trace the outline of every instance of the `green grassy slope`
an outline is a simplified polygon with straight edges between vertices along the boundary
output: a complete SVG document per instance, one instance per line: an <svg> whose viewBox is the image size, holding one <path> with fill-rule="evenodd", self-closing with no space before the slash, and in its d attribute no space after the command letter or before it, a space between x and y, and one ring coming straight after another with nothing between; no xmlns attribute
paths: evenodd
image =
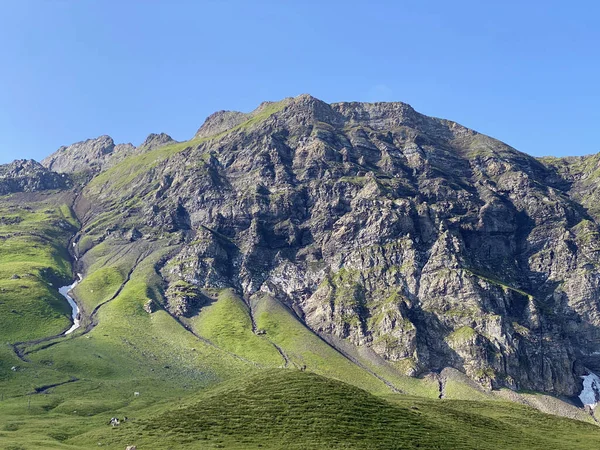
<svg viewBox="0 0 600 450"><path fill-rule="evenodd" d="M292 370L268 370L247 378L233 380L190 397L177 404L165 404L143 413L134 420L114 430L105 426L67 441L85 448L92 442L114 449L134 444L140 448L164 449L229 448L234 449L257 448L274 449L287 448L310 449L334 448L355 449L409 449L416 448L439 449L583 449L594 448L600 437L600 430L595 426L542 414L530 408L503 402L440 401L397 395L384 399L350 385L309 373Z"/></svg>
<svg viewBox="0 0 600 450"><path fill-rule="evenodd" d="M0 448L65 448L61 442L68 437L85 432L104 423L106 417L125 411L129 415L154 403L187 395L228 378L254 372L255 366L194 336L162 309L150 314L143 310L143 305L158 294L151 288L157 285L156 262L163 255L159 251L140 261L118 296L98 310L98 325L85 334L82 329L48 347L43 345L29 347L28 362L20 361L9 346L0 347ZM73 381L66 384L36 393L46 386L62 383ZM9 370L12 365L19 366L17 371ZM134 397L133 392L140 392L140 397Z"/></svg>
<svg viewBox="0 0 600 450"><path fill-rule="evenodd" d="M11 342L29 340L60 333L69 327L70 308L56 288L72 281L72 275L67 250L68 240L76 230L76 221L63 197L50 195L39 196L32 201L23 201L27 196L21 195L0 197L0 340Z"/></svg>
<svg viewBox="0 0 600 450"><path fill-rule="evenodd" d="M197 333L213 342L218 346L262 366L273 367L283 366L285 361L274 346L264 337L254 333L251 316L248 307L232 290L226 289L219 293L217 301L203 309L193 322L193 328Z"/></svg>
<svg viewBox="0 0 600 450"><path fill-rule="evenodd" d="M48 394L14 398L0 402L0 449L90 449L94 448L123 449L127 445L137 445L139 449L193 449L228 448L233 449L280 448L317 449L408 449L415 448L438 449L594 449L600 437L600 430L596 426L544 414L531 408L507 402L437 400L401 395L376 396L350 385L310 373L289 369L271 369L236 378L194 393L180 386L173 386L168 392L156 386L152 391L142 389L139 397L124 394L109 383L70 384L53 389ZM131 418L117 429L107 425L108 419L114 416Z"/></svg>
<svg viewBox="0 0 600 450"><path fill-rule="evenodd" d="M162 309L148 315L142 306L157 294L150 289L157 284L157 276L153 266L162 255L158 252L141 261L117 297L98 310L97 326L85 335L66 340L58 345L31 354L32 360L39 362L52 359L56 370L63 371L65 375L81 378L92 378L119 383L125 382L133 384L148 377L152 386L156 383L167 385L193 385L197 388L217 381L250 365L205 342L199 340L179 324Z"/></svg>

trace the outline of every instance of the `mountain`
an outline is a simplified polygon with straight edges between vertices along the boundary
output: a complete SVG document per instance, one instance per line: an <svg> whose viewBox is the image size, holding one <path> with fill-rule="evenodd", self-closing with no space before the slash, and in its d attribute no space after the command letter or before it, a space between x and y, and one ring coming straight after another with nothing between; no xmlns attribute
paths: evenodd
<svg viewBox="0 0 600 450"><path fill-rule="evenodd" d="M51 409L96 415L113 409L124 393L145 388L157 402L237 376L276 367L312 372L342 381L378 395L408 394L434 398L492 401L511 399L565 416L593 421L577 396L600 368L600 310L599 155L571 158L533 158L501 142L450 121L422 115L405 103L326 103L306 94L276 102L266 102L250 113L221 111L209 116L190 141L176 142L165 134L151 134L142 145L116 144L108 135L62 148L39 164L20 161L0 167L0 207L1 281L0 334L10 345L0 355L0 380L5 380L5 391L24 393L60 383L63 402ZM70 282L78 272L83 279L72 291L79 308L81 327L65 337L70 312L53 288ZM590 384L583 399L592 408L600 397ZM137 400L131 400L118 408L132 408ZM82 405L74 393L87 399Z"/></svg>

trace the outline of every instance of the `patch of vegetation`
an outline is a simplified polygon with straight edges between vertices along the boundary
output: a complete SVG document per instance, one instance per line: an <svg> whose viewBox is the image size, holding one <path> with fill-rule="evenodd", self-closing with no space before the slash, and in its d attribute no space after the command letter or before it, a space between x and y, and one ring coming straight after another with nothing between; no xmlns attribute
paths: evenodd
<svg viewBox="0 0 600 450"><path fill-rule="evenodd" d="M194 330L201 336L209 340L218 346L237 355L261 365L273 367L283 366L285 362L275 347L263 336L254 333L252 320L248 306L231 289L220 291L217 301L210 305L203 308L198 317L192 321Z"/></svg>
<svg viewBox="0 0 600 450"><path fill-rule="evenodd" d="M331 276L327 281L334 290L334 304L337 306L355 309L360 309L364 304L364 287L356 281L359 272L343 268Z"/></svg>
<svg viewBox="0 0 600 450"><path fill-rule="evenodd" d="M578 241L587 245L588 245L594 242L598 242L600 235L596 226L589 220L583 219L573 228L576 234Z"/></svg>
<svg viewBox="0 0 600 450"><path fill-rule="evenodd" d="M369 318L370 328L375 328L379 326L381 322L387 319L392 319L396 321L398 326L399 326L404 330L414 330L415 328L411 321L402 316L400 308L402 304L406 302L406 300L402 295L397 292L394 292L378 303L369 306L376 311Z"/></svg>
<svg viewBox="0 0 600 450"><path fill-rule="evenodd" d="M390 333L386 333L376 337L373 342L376 345L382 345L386 354L390 354L397 351L402 349L403 345L399 341L398 337Z"/></svg>
<svg viewBox="0 0 600 450"><path fill-rule="evenodd" d="M401 374L411 373L415 372L418 368L418 364L415 359L416 358L411 357L407 357L396 361L393 361L392 364Z"/></svg>
<svg viewBox="0 0 600 450"><path fill-rule="evenodd" d="M490 393L484 391L474 386L472 381L467 379L458 379L455 377L449 377L445 380L444 387L444 399L459 400L464 400L475 401L473 400L490 402L495 400L495 397ZM466 378L466 374L462 376Z"/></svg>
<svg viewBox="0 0 600 450"><path fill-rule="evenodd" d="M82 302L85 310L89 313L98 305L110 299L117 291L125 279L124 273L116 268L112 267L104 267L97 270L93 271L75 288L74 293L77 299Z"/></svg>
<svg viewBox="0 0 600 450"><path fill-rule="evenodd" d="M228 131L230 132L235 131L239 129L244 130L248 129L253 126L257 124L262 122L274 114L282 110L290 103L291 99L285 99L278 102L274 102L266 105L262 107L259 111L253 114L251 118L237 126Z"/></svg>
<svg viewBox="0 0 600 450"><path fill-rule="evenodd" d="M463 318L475 318L481 316L481 314L485 314L483 311L475 306L463 305L457 305L457 307L448 309L432 308L427 308L423 310L437 315L449 317L462 319Z"/></svg>
<svg viewBox="0 0 600 450"><path fill-rule="evenodd" d="M478 379L495 379L496 377L496 373L494 369L490 367L483 367L476 370L475 375Z"/></svg>
<svg viewBox="0 0 600 450"><path fill-rule="evenodd" d="M338 182L342 183L343 182L352 184L360 186L362 186L366 184L368 180L368 177L364 176L345 176L339 178Z"/></svg>
<svg viewBox="0 0 600 450"><path fill-rule="evenodd" d="M469 342L473 340L477 336L477 332L472 328L467 326L463 326L449 334L446 338L446 342L447 341L454 344L461 345Z"/></svg>
<svg viewBox="0 0 600 450"><path fill-rule="evenodd" d="M34 203L29 201L27 206L23 206L21 200L7 196L0 198L0 338L4 342L23 341L58 334L68 328L70 321L70 307L57 290L59 286L69 283L72 279L69 254L66 250L69 238L76 230L76 222L71 213L70 208L59 199L51 196L45 201Z"/></svg>
<svg viewBox="0 0 600 450"><path fill-rule="evenodd" d="M520 335L524 337L529 337L531 334L531 330L522 325L517 322L512 322L513 329Z"/></svg>
<svg viewBox="0 0 600 450"><path fill-rule="evenodd" d="M298 320L291 311L269 296L263 296L256 299L255 314L257 327L265 332L266 337L281 348L289 360L289 366L309 370L326 376L335 378L369 390L373 392L385 392L389 390L383 383L357 366L331 347Z"/></svg>
<svg viewBox="0 0 600 450"><path fill-rule="evenodd" d="M99 192L105 188L109 188L115 191L123 188L128 185L141 174L150 170L177 153L179 153L188 148L196 147L211 138L197 138L189 141L167 145L143 153L130 156L114 166L98 175L88 184L86 188L94 192Z"/></svg>
<svg viewBox="0 0 600 450"><path fill-rule="evenodd" d="M490 277L472 270L473 269L461 269L465 272L471 275L481 279L491 284L496 285L502 288L506 291L507 290L513 291L517 293L527 297L531 300L534 299L532 295L522 290L509 285L499 280Z"/></svg>

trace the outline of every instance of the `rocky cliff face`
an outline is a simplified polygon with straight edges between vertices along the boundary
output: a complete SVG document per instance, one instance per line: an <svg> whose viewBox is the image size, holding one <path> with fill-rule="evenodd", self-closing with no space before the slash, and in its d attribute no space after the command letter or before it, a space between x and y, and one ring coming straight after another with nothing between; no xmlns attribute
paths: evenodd
<svg viewBox="0 0 600 450"><path fill-rule="evenodd" d="M194 316L215 289L234 288L251 307L256 296L271 295L294 311L307 326L330 342L345 342L373 352L403 374L416 375L453 366L484 386L532 389L573 396L581 390L580 374L600 366L600 235L597 222L598 157L538 160L454 122L423 116L404 103L326 103L305 95L275 103L264 104L254 113L219 112L210 117L191 142L178 144L164 137L157 146L119 147L108 137L63 148L43 162L48 168L64 173L90 169L100 174L83 189L79 211L83 227L78 239L80 255L100 242L111 241L126 246L167 237L172 249L157 268L163 280L164 307L177 316Z"/></svg>
<svg viewBox="0 0 600 450"><path fill-rule="evenodd" d="M16 160L9 164L0 165L0 195L4 195L19 192L29 192L56 189L65 189L70 187L71 183L69 178L49 170L33 160Z"/></svg>

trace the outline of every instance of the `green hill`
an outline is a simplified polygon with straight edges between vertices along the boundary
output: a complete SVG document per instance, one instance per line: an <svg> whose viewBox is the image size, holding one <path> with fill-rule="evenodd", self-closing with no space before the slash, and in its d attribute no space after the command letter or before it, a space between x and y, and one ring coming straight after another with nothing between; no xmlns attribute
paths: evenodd
<svg viewBox="0 0 600 450"><path fill-rule="evenodd" d="M529 408L503 402L437 401L399 395L384 399L350 385L314 374L293 370L265 370L254 376L229 381L178 402L170 402L143 414L115 429L96 430L68 441L82 446L96 441L109 448L123 448L134 443L140 449L199 448L266 449L449 449L592 449L600 438L600 430L595 426L543 414Z"/></svg>

